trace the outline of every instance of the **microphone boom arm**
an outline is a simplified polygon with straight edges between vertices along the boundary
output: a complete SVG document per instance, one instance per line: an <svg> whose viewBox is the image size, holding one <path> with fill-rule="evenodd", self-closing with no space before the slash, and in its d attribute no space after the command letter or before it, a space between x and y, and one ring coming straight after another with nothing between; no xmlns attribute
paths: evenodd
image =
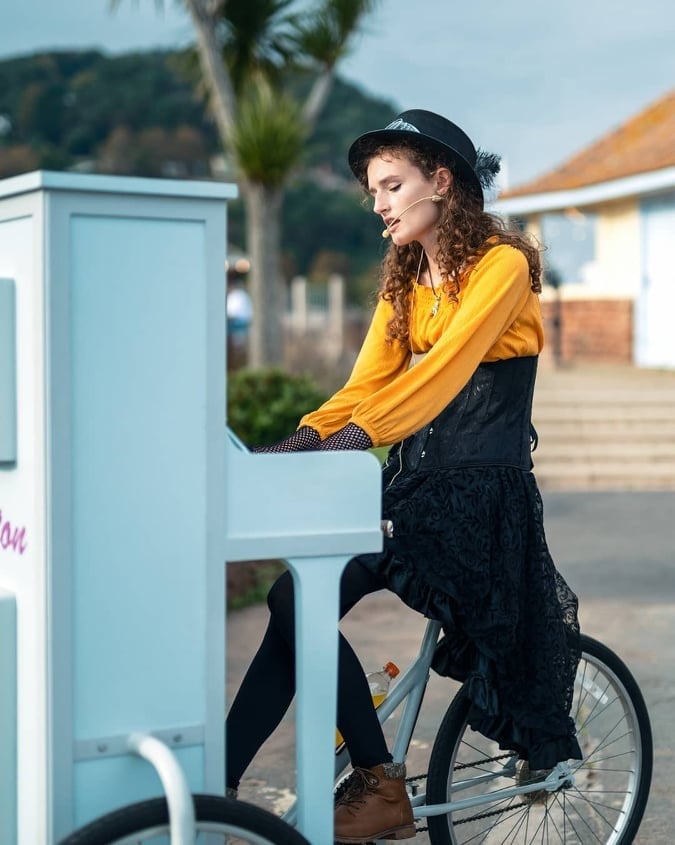
<svg viewBox="0 0 675 845"><path fill-rule="evenodd" d="M390 227L397 223L408 210L424 200L430 200L435 203L442 201L443 197L438 194L433 194L433 195L422 197L413 202L401 211L399 215L386 226L382 233L382 238L386 238L390 237Z"/></svg>

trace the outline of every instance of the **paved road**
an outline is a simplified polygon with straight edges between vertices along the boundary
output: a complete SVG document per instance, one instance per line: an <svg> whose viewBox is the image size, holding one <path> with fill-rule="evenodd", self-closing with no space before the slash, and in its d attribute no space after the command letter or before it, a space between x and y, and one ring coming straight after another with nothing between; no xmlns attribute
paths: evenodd
<svg viewBox="0 0 675 845"><path fill-rule="evenodd" d="M561 572L579 595L583 631L604 641L628 663L642 689L652 720L655 751L654 780L646 815L636 842L640 845L665 845L672 842L671 819L675 813L675 633L675 493L544 493L545 521L549 545ZM368 597L342 622L342 628L358 652L367 671L378 669L389 659L403 666L415 654L425 622L387 592ZM241 797L275 810L283 809L292 797L294 785L293 758L293 715L291 711L276 734L268 741L247 774L241 790ZM231 614L228 623L228 696L235 690L265 626L267 610L263 605ZM409 771L423 771L436 727L457 685L432 675L409 760ZM420 845L428 841L422 834L414 841Z"/></svg>
<svg viewBox="0 0 675 845"><path fill-rule="evenodd" d="M561 570L579 594L582 626L587 633L602 640L619 653L632 670L643 692L651 718L654 742L654 777L646 815L636 842L652 845L664 845L673 841L672 820L675 810L675 632L675 492L654 493L620 493L550 494L545 497L547 534L551 549Z"/></svg>

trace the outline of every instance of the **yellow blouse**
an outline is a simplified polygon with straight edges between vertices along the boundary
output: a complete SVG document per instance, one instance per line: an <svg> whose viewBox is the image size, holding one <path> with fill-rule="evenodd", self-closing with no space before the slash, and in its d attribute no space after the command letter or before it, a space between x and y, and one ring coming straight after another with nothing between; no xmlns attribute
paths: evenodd
<svg viewBox="0 0 675 845"><path fill-rule="evenodd" d="M528 263L521 251L507 245L497 245L489 250L478 263L458 294L458 302L452 302L444 292L437 314L432 316L431 311L435 301L431 288L416 285L412 293L411 334L412 352L428 353L416 366L409 368L411 350L385 339L386 326L392 315L392 304L380 299L359 355L347 383L317 410L304 416L299 424L313 427L323 439L351 422L365 430L375 446L392 444L412 434L435 418L462 389L480 363L539 354L543 344L543 330L538 296L531 291Z"/></svg>

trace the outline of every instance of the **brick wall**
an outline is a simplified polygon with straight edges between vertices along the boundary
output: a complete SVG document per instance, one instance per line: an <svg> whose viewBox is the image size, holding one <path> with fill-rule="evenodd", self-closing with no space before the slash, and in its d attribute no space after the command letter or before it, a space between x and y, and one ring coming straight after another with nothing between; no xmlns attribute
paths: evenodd
<svg viewBox="0 0 675 845"><path fill-rule="evenodd" d="M577 299L563 299L559 301L547 299L541 301L546 337L546 355L561 363L582 362L613 363L633 363L633 301L628 299ZM559 332L555 329L559 322Z"/></svg>

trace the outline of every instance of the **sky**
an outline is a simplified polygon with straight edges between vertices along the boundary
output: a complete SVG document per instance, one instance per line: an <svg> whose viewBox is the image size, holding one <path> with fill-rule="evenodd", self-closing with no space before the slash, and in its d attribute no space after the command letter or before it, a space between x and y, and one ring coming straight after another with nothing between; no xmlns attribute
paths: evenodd
<svg viewBox="0 0 675 845"><path fill-rule="evenodd" d="M383 0L366 22L349 55L338 68L341 75L369 93L382 97L401 109L426 108L443 114L466 130L476 145L502 154L505 184L514 186L544 173L617 126L675 87L675 9L671 0L644 0L640 3L620 4L613 0L520 0L516 3L502 3L497 0L415 0ZM110 11L109 0L4 0L0 13L0 59L53 48L97 48L111 54L162 47L184 46L193 40L191 23L179 3L166 0L163 7L152 0L121 0L115 13ZM309 8L312 0L301 0Z"/></svg>

